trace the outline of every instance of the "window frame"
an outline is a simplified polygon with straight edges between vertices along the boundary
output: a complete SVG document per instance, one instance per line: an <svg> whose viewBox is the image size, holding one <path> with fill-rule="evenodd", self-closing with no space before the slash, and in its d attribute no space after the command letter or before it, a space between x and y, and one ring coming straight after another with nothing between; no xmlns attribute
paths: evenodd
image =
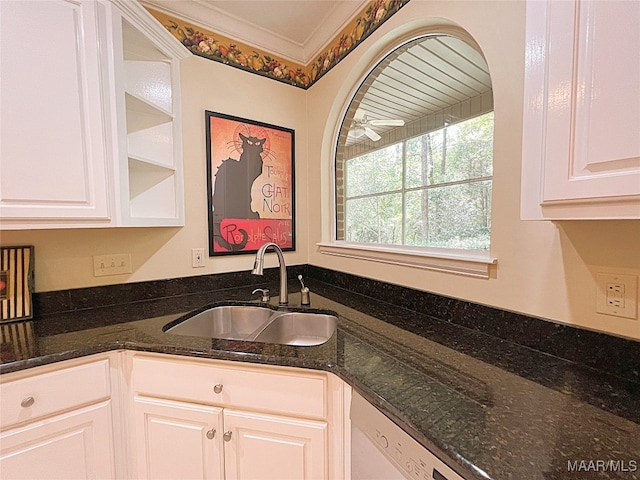
<svg viewBox="0 0 640 480"><path fill-rule="evenodd" d="M331 184L333 189L332 202L333 211L331 217L330 240L315 243L320 253L328 255L421 269L450 273L479 278L488 279L498 259L491 254L491 244L488 250L471 250L434 247L350 242L343 240L337 240L338 228L338 215L340 211L344 212L344 205L338 207L338 190L344 191L344 173L339 185L337 171L340 151L344 152L344 142L346 134L341 126L349 115L353 115L353 102L362 98L361 88L371 73L377 68L378 62L363 75L353 90L342 111L341 117L336 126L336 141L332 158ZM388 54L419 37L424 38L436 35L452 35L464 40L479 51L479 47L466 31L452 27L436 28L422 35L415 36L397 44L381 57L381 62Z"/></svg>

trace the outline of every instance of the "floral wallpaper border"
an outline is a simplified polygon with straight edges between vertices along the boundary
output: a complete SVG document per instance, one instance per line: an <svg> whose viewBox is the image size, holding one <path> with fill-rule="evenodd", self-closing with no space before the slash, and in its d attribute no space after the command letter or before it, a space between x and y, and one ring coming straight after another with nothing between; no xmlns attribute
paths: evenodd
<svg viewBox="0 0 640 480"><path fill-rule="evenodd" d="M328 47L310 64L304 65L285 60L269 53L218 34L200 28L194 25L152 9L147 10L193 54L304 89L308 88L338 63L358 45L401 8L411 0L372 0L332 41Z"/></svg>

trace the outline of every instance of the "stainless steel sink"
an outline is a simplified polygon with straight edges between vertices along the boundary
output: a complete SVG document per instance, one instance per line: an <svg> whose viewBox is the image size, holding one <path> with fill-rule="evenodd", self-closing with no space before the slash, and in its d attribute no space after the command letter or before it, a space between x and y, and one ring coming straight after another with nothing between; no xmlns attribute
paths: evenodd
<svg viewBox="0 0 640 480"><path fill-rule="evenodd" d="M167 333L191 336L216 338L241 340L265 326L268 321L275 312L268 308L253 306L228 305L214 307L199 313L166 330Z"/></svg>
<svg viewBox="0 0 640 480"><path fill-rule="evenodd" d="M332 315L315 313L295 312L281 314L272 319L268 325L256 336L256 341L301 346L310 346L323 344L332 336L336 329L337 323L337 318Z"/></svg>
<svg viewBox="0 0 640 480"><path fill-rule="evenodd" d="M163 330L167 333L190 336L234 340L241 340L301 346L319 345L326 342L335 332L337 325L337 317L328 313L312 312L291 312L275 310L266 307L243 305L223 305L210 308L191 316L178 320L166 325Z"/></svg>

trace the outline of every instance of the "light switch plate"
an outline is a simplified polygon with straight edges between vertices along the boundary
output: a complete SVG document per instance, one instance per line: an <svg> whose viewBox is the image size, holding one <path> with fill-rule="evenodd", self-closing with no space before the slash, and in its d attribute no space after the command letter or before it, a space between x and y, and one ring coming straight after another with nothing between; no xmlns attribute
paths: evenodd
<svg viewBox="0 0 640 480"><path fill-rule="evenodd" d="M117 254L97 255L93 256L94 272L94 276L105 276L132 273L131 255L128 253L123 254Z"/></svg>

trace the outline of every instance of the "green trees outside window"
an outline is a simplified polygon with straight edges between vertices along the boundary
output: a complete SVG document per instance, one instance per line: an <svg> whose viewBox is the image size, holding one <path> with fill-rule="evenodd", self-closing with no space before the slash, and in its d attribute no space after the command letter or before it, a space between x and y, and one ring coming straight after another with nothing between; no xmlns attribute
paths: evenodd
<svg viewBox="0 0 640 480"><path fill-rule="evenodd" d="M478 250L489 250L491 225L491 199L493 152L493 111L430 132L345 161L345 241L356 242Z"/></svg>

